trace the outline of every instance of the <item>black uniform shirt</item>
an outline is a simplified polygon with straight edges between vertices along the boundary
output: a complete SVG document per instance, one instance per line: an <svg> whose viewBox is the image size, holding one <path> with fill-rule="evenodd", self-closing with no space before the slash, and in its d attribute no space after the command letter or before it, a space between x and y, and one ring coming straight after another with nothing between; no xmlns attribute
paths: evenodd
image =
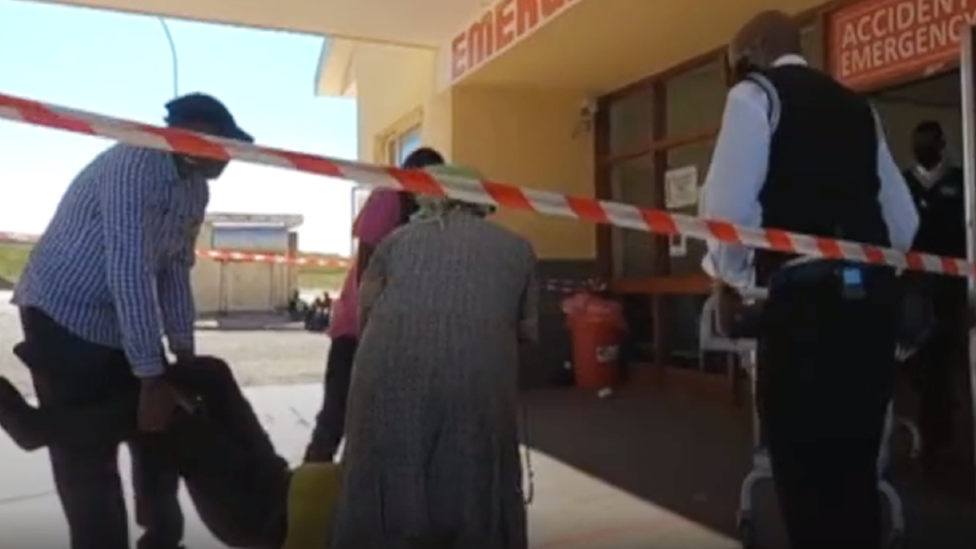
<svg viewBox="0 0 976 549"><path fill-rule="evenodd" d="M906 170L904 174L920 217L919 228L913 243L913 250L939 255L961 258L966 257L966 236L963 170L957 167L946 167L940 177L930 185L924 184L917 169Z"/></svg>
<svg viewBox="0 0 976 549"><path fill-rule="evenodd" d="M917 169L906 170L904 174L919 214L919 228L911 248L915 251L964 259L967 254L967 237L966 233L963 170L958 167L946 167L933 183L926 185ZM941 316L965 304L966 279L959 277L947 277L939 275L933 275L926 278L933 287L937 313Z"/></svg>

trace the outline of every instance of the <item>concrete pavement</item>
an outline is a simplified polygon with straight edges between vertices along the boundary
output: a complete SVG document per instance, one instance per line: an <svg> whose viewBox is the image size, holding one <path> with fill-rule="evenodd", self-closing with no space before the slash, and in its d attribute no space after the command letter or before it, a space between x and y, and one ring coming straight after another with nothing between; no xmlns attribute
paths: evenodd
<svg viewBox="0 0 976 549"><path fill-rule="evenodd" d="M731 549L737 546L732 540L582 472L542 453L531 455L535 473L535 500L530 507L530 534L533 549ZM0 471L0 547L14 549L46 549L67 547L67 529L54 493L45 453L26 454L14 448L6 437L0 437L0 461L5 465ZM248 388L248 394L282 454L295 461L299 458L306 442L321 393L318 384ZM205 531L187 499L188 528L187 545L192 549L216 548L220 545ZM120 461L124 476L128 479L128 457L123 450ZM133 524L133 537L138 532Z"/></svg>
<svg viewBox="0 0 976 549"><path fill-rule="evenodd" d="M225 321L230 327L201 329L197 330L197 349L200 354L209 354L223 358L232 366L239 381L243 386L316 382L322 379L330 340L322 334L316 334L297 329L268 329L265 323L257 324L244 322L238 318L230 318ZM33 391L27 370L11 352L12 347L22 339L22 335L17 308L9 304L11 291L0 291L0 375L11 379L17 387L26 393Z"/></svg>

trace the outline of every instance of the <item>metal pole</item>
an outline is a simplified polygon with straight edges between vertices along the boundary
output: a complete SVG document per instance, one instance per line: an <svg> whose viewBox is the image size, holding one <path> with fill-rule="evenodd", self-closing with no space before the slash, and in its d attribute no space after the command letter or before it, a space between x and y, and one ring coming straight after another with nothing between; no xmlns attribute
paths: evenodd
<svg viewBox="0 0 976 549"><path fill-rule="evenodd" d="M961 80L963 134L963 154L965 210L966 217L968 261L972 263L976 258L976 80L975 54L974 27L970 26L965 29L962 43L960 76ZM976 425L976 327L971 324L969 328L969 358L970 392L974 425ZM976 307L976 280L969 276L969 307L971 311ZM974 428L974 442L976 442L976 428ZM976 469L976 458L973 465Z"/></svg>
<svg viewBox="0 0 976 549"><path fill-rule="evenodd" d="M225 284L225 269L227 262L224 260L219 260L218 293L218 316L226 316L228 312L228 308Z"/></svg>
<svg viewBox="0 0 976 549"><path fill-rule="evenodd" d="M178 55L175 41L169 27L168 23L165 18L160 17L159 20L167 41L169 47L171 58L172 78L173 96L174 98L179 96L179 72Z"/></svg>
<svg viewBox="0 0 976 549"><path fill-rule="evenodd" d="M278 287L276 273L277 269L277 265L273 263L268 265L269 269L269 308L273 313L278 309L279 305L277 298Z"/></svg>

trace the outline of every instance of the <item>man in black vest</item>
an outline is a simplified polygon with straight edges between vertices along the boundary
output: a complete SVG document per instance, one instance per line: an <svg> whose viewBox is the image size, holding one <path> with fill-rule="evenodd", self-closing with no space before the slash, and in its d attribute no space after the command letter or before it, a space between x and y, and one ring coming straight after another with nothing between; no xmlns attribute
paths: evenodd
<svg viewBox="0 0 976 549"><path fill-rule="evenodd" d="M881 525L876 466L887 405L892 395L895 350L896 276L892 269L831 260L820 260L711 242L703 264L726 304L736 301L737 290L754 285L769 288L759 340L757 398L781 509L792 549L835 547L880 548ZM750 227L765 227L908 250L917 228L917 214L904 179L894 163L873 110L865 99L808 65L802 55L800 32L788 16L779 12L763 12L748 23L731 42L728 59L736 82L729 93L702 198L702 216Z"/></svg>
<svg viewBox="0 0 976 549"><path fill-rule="evenodd" d="M937 470L947 456L952 443L953 419L956 395L952 388L953 371L967 364L966 279L918 273L912 275L912 283L923 286L931 299L937 323L930 337L908 363L909 380L918 397L918 422L923 435L923 462L928 472ZM920 226L913 245L914 250L938 255L965 258L967 253L963 170L948 164L945 155L946 141L942 128L937 122L927 121L918 125L913 134L913 149L916 165L904 172L920 216Z"/></svg>

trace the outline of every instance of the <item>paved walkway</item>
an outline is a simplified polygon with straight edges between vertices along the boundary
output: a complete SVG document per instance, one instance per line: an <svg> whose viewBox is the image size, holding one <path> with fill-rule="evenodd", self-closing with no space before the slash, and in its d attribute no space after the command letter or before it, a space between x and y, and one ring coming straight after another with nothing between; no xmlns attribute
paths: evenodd
<svg viewBox="0 0 976 549"><path fill-rule="evenodd" d="M535 472L535 500L530 508L530 533L533 549L731 549L737 546L733 540L539 452L533 452L532 459ZM6 438L0 440L0 504L0 547L14 549L47 549L67 546L66 526L60 512L44 453L26 454L16 450ZM320 388L316 385L253 388L247 391L283 455L296 460L302 452L320 396ZM206 549L219 547L202 526L186 502L189 518L187 542L190 549ZM124 451L120 461L124 471L128 471L128 457Z"/></svg>

